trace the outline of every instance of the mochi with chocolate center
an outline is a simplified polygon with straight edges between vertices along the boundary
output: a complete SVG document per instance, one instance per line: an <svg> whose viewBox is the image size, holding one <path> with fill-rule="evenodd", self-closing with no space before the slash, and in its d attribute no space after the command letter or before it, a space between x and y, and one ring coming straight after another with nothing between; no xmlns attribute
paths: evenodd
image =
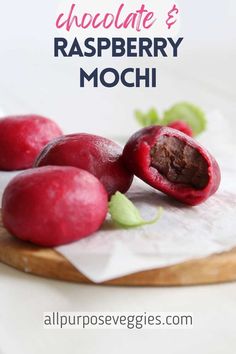
<svg viewBox="0 0 236 354"><path fill-rule="evenodd" d="M183 133L169 127L157 126L150 126L139 131L130 138L125 147L123 153L123 159L128 169L138 177L153 187L178 200L189 205L197 205L204 201L217 191L220 183L220 169L214 157L195 140Z"/></svg>

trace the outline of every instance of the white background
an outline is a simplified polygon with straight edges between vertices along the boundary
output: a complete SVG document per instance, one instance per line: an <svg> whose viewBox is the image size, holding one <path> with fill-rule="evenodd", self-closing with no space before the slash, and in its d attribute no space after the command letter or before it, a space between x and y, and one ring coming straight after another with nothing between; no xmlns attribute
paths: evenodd
<svg viewBox="0 0 236 354"><path fill-rule="evenodd" d="M226 116L233 115L235 105L234 100L235 72L233 66L236 58L235 39L236 4L233 0L229 1L212 0L190 1L179 1L181 16L179 23L179 36L183 35L185 39L179 50L179 58L148 59L93 58L89 59L73 58L53 58L53 36L61 36L64 32L55 31L55 21L58 13L71 2L54 0L33 1L27 0L6 2L2 0L0 26L1 61L0 74L0 107L6 114L30 112L37 112L51 117L60 123L66 132L79 131L90 131L108 135L130 133L137 128L133 119L133 110L137 108L145 109L154 106L163 110L176 101L189 100L199 104L208 111L220 108ZM90 68L112 66L116 67L139 66L147 65L157 67L159 87L155 89L128 89L121 86L111 89L103 88L99 89L89 88L85 89L79 87L79 67ZM120 3L120 0L98 2L90 0L77 3L94 13L98 9L116 9ZM146 7L154 10L165 7L167 2L172 4L171 0L161 1L150 0L145 3ZM78 31L74 34L80 38L91 33ZM130 8L135 8L143 1L133 1L133 7L126 1Z"/></svg>
<svg viewBox="0 0 236 354"><path fill-rule="evenodd" d="M79 131L87 131L116 137L125 136L138 128L133 118L133 110L137 108L145 109L154 106L163 110L171 104L180 100L189 100L202 106L206 111L219 110L234 133L236 110L235 89L236 35L235 26L236 2L232 0L178 1L182 14L179 34L185 37L179 59L151 60L146 63L159 67L159 87L155 89L135 89L131 90L120 87L113 89L79 89L78 67L86 62L77 59L53 59L53 39L55 35L54 24L56 15L61 6L57 0L36 0L6 1L0 0L0 109L3 114L26 113L34 112L46 115L56 120L66 132ZM43 279L20 273L4 265L0 265L0 354L55 353L132 353L154 352L175 353L232 354L236 349L235 326L236 312L235 308L236 294L236 283L219 285L176 288L117 288L71 284ZM179 311L193 312L195 317L195 326L193 330L181 331L123 331L55 332L42 330L42 320L43 311L60 311ZM98 2L89 0L85 2L92 11L96 10ZM151 8L162 6L161 1L144 2ZM109 7L113 2L115 7L120 1L104 1L98 6ZM126 67L127 61L114 64ZM98 65L106 66L106 62L99 61ZM142 60L139 65L146 65ZM91 66L97 61L93 59ZM112 59L108 59L109 66Z"/></svg>

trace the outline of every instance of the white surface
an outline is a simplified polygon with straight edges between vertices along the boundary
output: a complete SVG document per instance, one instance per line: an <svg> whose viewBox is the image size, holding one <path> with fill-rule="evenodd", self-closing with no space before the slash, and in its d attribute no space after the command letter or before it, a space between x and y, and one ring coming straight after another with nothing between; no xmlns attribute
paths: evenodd
<svg viewBox="0 0 236 354"><path fill-rule="evenodd" d="M233 354L235 346L235 283L218 285L177 288L133 288L90 286L67 283L43 279L16 271L0 264L1 280L1 290L0 295L1 305L0 320L1 353L25 354L38 353L100 354L141 353L156 353L179 354L186 353L199 354L199 352L206 354ZM137 311L184 311L193 312L195 320L194 329L190 330L172 330L128 331L124 330L92 331L59 331L43 330L41 324L43 311L72 311Z"/></svg>
<svg viewBox="0 0 236 354"><path fill-rule="evenodd" d="M95 91L79 89L75 62L55 61L52 57L52 19L58 0L47 1L15 0L1 5L0 40L2 54L0 58L0 105L6 114L33 111L50 116L55 119L69 132L76 130L91 131L108 135L118 135L128 134L138 127L131 116L134 108L146 109L153 105L164 109L172 103L183 99L199 103L207 112L218 108L232 128L232 138L236 127L235 66L235 31L233 32L235 9L235 1L178 1L184 6L185 16L183 31L186 39L184 49L179 59L158 64L160 85L156 90L127 90L119 89ZM236 310L236 283L220 285L176 288L118 288L72 284L43 279L19 272L0 263L0 354L78 353L85 354L103 354L157 352L171 354L231 354L236 352L235 326ZM71 311L185 311L194 313L196 322L193 330L181 331L123 331L93 332L79 331L54 332L42 330L41 323L43 312L52 310Z"/></svg>

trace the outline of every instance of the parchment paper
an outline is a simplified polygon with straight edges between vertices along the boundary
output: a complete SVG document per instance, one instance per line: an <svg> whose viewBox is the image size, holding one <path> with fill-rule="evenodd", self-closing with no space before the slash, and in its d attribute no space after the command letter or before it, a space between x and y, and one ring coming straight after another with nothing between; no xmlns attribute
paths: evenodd
<svg viewBox="0 0 236 354"><path fill-rule="evenodd" d="M236 182L235 145L230 143L231 133L220 113L215 112L208 116L209 124L208 131L202 135L201 140L215 156L220 165L222 173L222 181L219 191L205 203L195 207L189 207L177 202L148 186L137 179L128 194L129 198L136 204L145 218L149 219L155 215L158 206L165 208L161 220L153 225L130 229L123 229L115 227L108 218L100 231L89 237L69 245L58 247L57 251L64 255L73 265L91 280L97 283L135 272L155 268L163 267L229 250L236 246Z"/></svg>

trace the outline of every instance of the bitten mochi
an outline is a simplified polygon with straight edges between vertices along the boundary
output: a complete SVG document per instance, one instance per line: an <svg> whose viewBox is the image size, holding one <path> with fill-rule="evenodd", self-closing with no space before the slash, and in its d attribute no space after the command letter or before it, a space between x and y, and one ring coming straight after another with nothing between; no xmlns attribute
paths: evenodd
<svg viewBox="0 0 236 354"><path fill-rule="evenodd" d="M31 242L38 245L50 247L69 243L78 240L91 234L99 229L105 218L107 213L108 199L107 193L105 189L98 179L86 171L71 167L48 166L28 170L16 176L8 185L3 194L2 209L3 223L10 233L20 239Z"/></svg>
<svg viewBox="0 0 236 354"><path fill-rule="evenodd" d="M11 171L31 168L37 155L38 155L41 150L48 142L62 134L61 130L56 123L49 119L38 115L20 115L18 116L11 116L0 119L0 170Z"/></svg>
<svg viewBox="0 0 236 354"><path fill-rule="evenodd" d="M189 205L196 205L203 202L218 190L221 178L220 169L217 162L211 154L196 141L187 135L175 129L168 127L156 126L152 126L140 130L131 137L124 148L123 157L127 167L133 173L151 186L180 201Z"/></svg>
<svg viewBox="0 0 236 354"><path fill-rule="evenodd" d="M84 169L88 171L99 179L106 189L110 197L116 192L126 193L129 188L133 180L133 174L126 169L122 159L122 149L119 145L112 141L103 137L84 133L61 136L60 137L47 145L42 151L36 160L35 166L56 165L65 165L72 166Z"/></svg>

